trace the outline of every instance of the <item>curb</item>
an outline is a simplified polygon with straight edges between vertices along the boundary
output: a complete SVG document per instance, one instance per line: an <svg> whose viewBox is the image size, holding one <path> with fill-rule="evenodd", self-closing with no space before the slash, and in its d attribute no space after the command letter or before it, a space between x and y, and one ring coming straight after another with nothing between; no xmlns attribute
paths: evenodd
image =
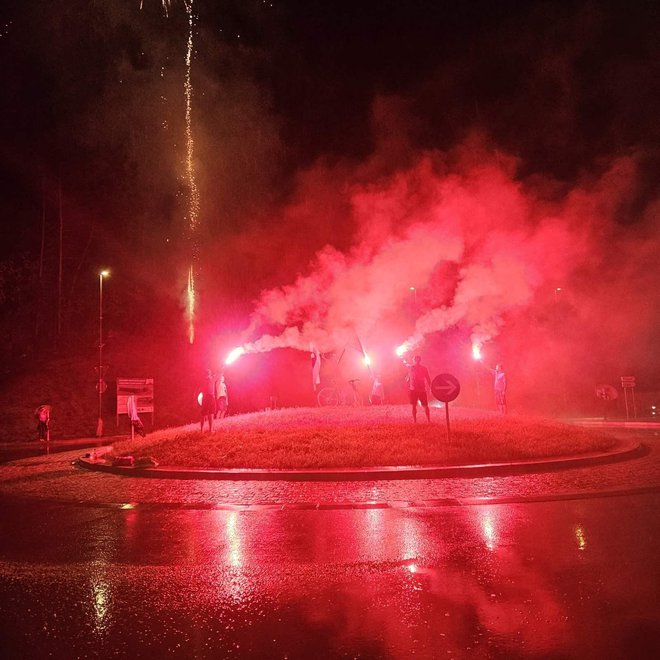
<svg viewBox="0 0 660 660"><path fill-rule="evenodd" d="M614 420L605 420L598 418L569 418L559 420L573 425L589 428L617 428L640 429L653 429L660 430L660 421Z"/></svg>
<svg viewBox="0 0 660 660"><path fill-rule="evenodd" d="M35 449L61 448L70 446L74 448L87 447L101 447L112 443L118 441L127 439L125 435L115 435L111 436L91 437L72 439L61 439L46 441L33 441L35 440L26 441L0 442L0 451L5 450L27 451Z"/></svg>
<svg viewBox="0 0 660 660"><path fill-rule="evenodd" d="M622 461L644 455L648 450L640 442L623 442L612 451L573 456L568 456L537 460L525 460L499 463L450 466L396 466L364 468L312 469L291 470L238 468L219 470L200 468L185 468L171 467L143 468L114 466L82 457L72 462L76 467L91 471L102 472L127 477L141 477L166 479L219 480L244 481L357 481L456 478L470 478L544 472Z"/></svg>

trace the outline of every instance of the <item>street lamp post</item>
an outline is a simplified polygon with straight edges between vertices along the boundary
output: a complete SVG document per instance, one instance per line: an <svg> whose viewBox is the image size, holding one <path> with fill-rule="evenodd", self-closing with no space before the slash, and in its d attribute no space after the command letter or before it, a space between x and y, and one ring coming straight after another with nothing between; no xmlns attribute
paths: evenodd
<svg viewBox="0 0 660 660"><path fill-rule="evenodd" d="M103 434L102 397L105 387L103 368L102 354L103 348L103 279L109 275L109 270L102 270L99 274L99 355L98 378L97 388L98 392L98 418L96 435L100 438Z"/></svg>

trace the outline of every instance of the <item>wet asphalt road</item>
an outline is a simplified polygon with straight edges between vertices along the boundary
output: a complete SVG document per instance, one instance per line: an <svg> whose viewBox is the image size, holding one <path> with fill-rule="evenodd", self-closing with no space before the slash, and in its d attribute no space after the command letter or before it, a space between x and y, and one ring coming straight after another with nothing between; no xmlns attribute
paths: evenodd
<svg viewBox="0 0 660 660"><path fill-rule="evenodd" d="M368 484L233 484L127 479L72 470L68 453L0 467L0 645L4 657L281 658L334 657L397 658L651 658L660 657L660 450L658 438L644 436L652 451L647 456L616 465L548 474L468 480L464 479ZM451 506L438 505L437 495L452 494ZM476 503L489 496L497 503Z"/></svg>

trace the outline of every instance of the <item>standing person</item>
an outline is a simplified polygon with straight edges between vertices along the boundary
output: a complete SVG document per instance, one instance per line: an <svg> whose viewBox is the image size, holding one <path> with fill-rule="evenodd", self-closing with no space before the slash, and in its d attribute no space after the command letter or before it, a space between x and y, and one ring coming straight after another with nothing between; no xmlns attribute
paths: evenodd
<svg viewBox="0 0 660 660"><path fill-rule="evenodd" d="M217 390L217 381L215 376L210 369L208 369L201 390L201 411L200 430L204 431L204 422L208 418L209 431L213 431L213 421L216 411L216 403L218 395Z"/></svg>
<svg viewBox="0 0 660 660"><path fill-rule="evenodd" d="M218 384L218 388L217 411L216 417L220 419L224 418L227 412L228 406L228 393L224 375L221 375L220 380Z"/></svg>
<svg viewBox="0 0 660 660"><path fill-rule="evenodd" d="M40 405L35 413L37 420L38 441L49 441L50 405Z"/></svg>
<svg viewBox="0 0 660 660"><path fill-rule="evenodd" d="M421 356L418 355L413 358L413 363L409 368L408 375L406 379L409 385L409 398L412 408L413 421L417 423L417 403L419 402L424 409L427 420L430 423L430 413L426 388L426 384L431 384L431 381L428 369L421 364Z"/></svg>
<svg viewBox="0 0 660 660"><path fill-rule="evenodd" d="M384 403L384 388L382 383L380 379L380 375L375 375L370 396L370 401L372 405L380 405Z"/></svg>
<svg viewBox="0 0 660 660"><path fill-rule="evenodd" d="M500 413L504 415L507 413L506 393L507 385L507 378L502 364L498 363L491 371L494 375L494 393L496 404Z"/></svg>

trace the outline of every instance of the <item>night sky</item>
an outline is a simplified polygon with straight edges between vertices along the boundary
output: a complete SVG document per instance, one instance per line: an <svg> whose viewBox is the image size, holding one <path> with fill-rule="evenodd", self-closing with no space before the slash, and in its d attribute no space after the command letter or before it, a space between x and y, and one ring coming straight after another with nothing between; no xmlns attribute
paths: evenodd
<svg viewBox="0 0 660 660"><path fill-rule="evenodd" d="M119 267L123 290L150 291L180 306L192 242L199 250L200 327L251 328L244 342L294 326L301 335L285 344L303 349L320 331L341 337L349 318L363 336L375 338L374 322L402 338L459 328L468 339L479 335L500 354L511 355L523 336L548 348L547 357L532 359L538 374L558 359L584 364L595 379L629 369L641 369L652 386L658 335L658 167L660 163L660 26L658 2L328 1L193 1L192 122L195 170L200 199L199 226L193 238L188 227L190 187L185 175L185 60L189 20L183 0L143 0L87 1L8 0L0 10L0 49L3 101L0 107L2 263L39 260L43 213L46 217L45 282L54 283L60 188L65 226L65 287L69 301L92 287L99 263ZM396 287L385 275L395 267L403 291L416 284L420 298L404 320L394 318L405 294L372 296L375 287ZM406 272L415 255L396 261L397 247L422 252L437 240L439 257L425 268ZM367 299L360 311L342 309L339 300ZM563 287L563 321L556 320L556 287ZM414 321L444 307L453 313L435 313L414 328ZM510 285L521 276L529 285L523 292ZM455 256L447 247L454 239L462 241ZM520 267L499 266L513 255Z"/></svg>

